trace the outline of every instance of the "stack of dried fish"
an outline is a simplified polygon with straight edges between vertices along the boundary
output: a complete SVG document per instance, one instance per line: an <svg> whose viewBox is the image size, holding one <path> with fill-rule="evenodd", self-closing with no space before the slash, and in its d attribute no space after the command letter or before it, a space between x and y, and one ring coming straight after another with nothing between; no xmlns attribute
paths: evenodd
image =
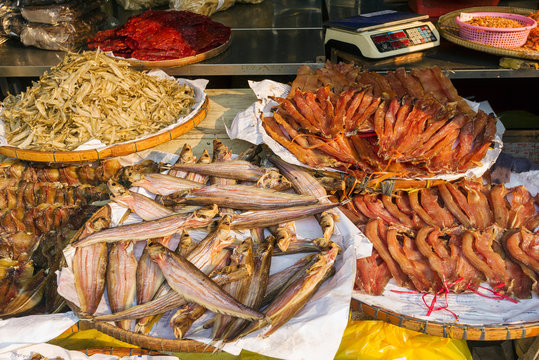
<svg viewBox="0 0 539 360"><path fill-rule="evenodd" d="M90 51L77 54L67 54L61 63L53 67L26 91L15 96L10 95L3 101L4 111L2 115L6 131L6 139L10 145L42 151L55 150L72 150L91 139L96 139L107 145L135 139L141 136L153 133L175 123L179 117L187 115L195 102L193 88L187 85L183 85L174 80L163 79L132 69L127 62L110 58L99 51Z"/></svg>
<svg viewBox="0 0 539 360"><path fill-rule="evenodd" d="M141 187L157 195L156 201L127 189L120 182L112 180L108 183L115 202L126 207L144 221L111 227L110 207L103 207L79 232L71 245L76 248L72 264L80 307L79 316L90 316L96 321L115 321L118 327L146 334L165 312L176 309L169 321L176 337L183 338L192 326L207 310L217 313L211 324L215 340L231 341L270 324L271 328L264 335L269 335L296 314L314 294L322 283L334 273L339 247L332 239L336 215L333 210L338 204L329 201L325 190L310 174L274 158L270 160L280 169L259 167L248 160L250 152L232 160L231 152L220 141L215 140L212 158L206 150L198 160L185 145L178 161L167 174L132 171L123 173L130 185ZM321 236L317 239L303 239L295 232L294 221L314 215L319 219ZM293 266L270 276L271 256L304 252L309 253ZM93 315L106 290L111 314ZM142 241L145 245L141 256L135 256L134 247ZM193 240L203 231L200 241ZM293 187L297 193L284 191Z"/></svg>
<svg viewBox="0 0 539 360"><path fill-rule="evenodd" d="M115 176L121 176L123 168L117 160L105 160L96 166L88 165L62 165L50 166L43 164L31 164L16 160L10 160L0 163L0 240L0 318L26 312L38 305L45 293L45 312L52 312L61 310L63 302L56 293L56 279L55 270L59 269L63 260L62 250L69 241L74 232L98 209L92 202L109 199L109 191L105 182ZM144 163L138 170L152 169L152 164Z"/></svg>
<svg viewBox="0 0 539 360"><path fill-rule="evenodd" d="M363 72L352 65L341 64L333 65L328 63L324 69L312 70L308 68L301 68L287 98L273 97L278 104L272 116L263 118L262 123L266 132L275 140L292 152L301 162L317 168L326 167L338 168L360 179L367 174L388 173L398 177L413 177L444 173L459 173L475 166L483 159L494 138L496 131L496 118L481 111L475 114L458 94L451 82L438 68L414 69L408 75L402 68L383 76L375 73Z"/></svg>
<svg viewBox="0 0 539 360"><path fill-rule="evenodd" d="M432 188L425 188L407 193L402 191L396 192L393 196L372 194L357 195L346 206L358 226L362 228L374 247L371 257L358 260L356 287L361 291L369 294L380 295L389 279L393 276L398 285L426 292L437 292L443 284L455 284L450 290L455 292L472 291L474 286L485 280L494 288L510 296L528 299L533 291L539 293L538 281L539 267L537 251L539 244L539 213L536 209L539 197L534 198L524 186L506 188L503 184L493 185L483 184L482 179L466 179L460 181L443 183Z"/></svg>

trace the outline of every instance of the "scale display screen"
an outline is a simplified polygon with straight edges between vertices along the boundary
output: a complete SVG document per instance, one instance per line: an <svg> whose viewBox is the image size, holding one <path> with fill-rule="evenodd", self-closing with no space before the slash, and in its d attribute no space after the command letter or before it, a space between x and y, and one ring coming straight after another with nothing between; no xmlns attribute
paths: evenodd
<svg viewBox="0 0 539 360"><path fill-rule="evenodd" d="M405 29L372 35L371 34L371 39L380 53L412 46L414 45L423 44L436 41L437 39L428 26L416 26Z"/></svg>

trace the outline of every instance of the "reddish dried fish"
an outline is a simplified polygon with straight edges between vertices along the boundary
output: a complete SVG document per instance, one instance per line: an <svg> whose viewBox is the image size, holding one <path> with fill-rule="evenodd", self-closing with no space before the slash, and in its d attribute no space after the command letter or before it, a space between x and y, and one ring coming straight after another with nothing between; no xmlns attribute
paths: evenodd
<svg viewBox="0 0 539 360"><path fill-rule="evenodd" d="M386 242L387 240L387 247L390 253L402 270L410 278L416 290L423 291L428 291L432 290L438 279L434 272L431 269L426 258L420 253L411 238L404 233L400 233L397 229L390 227L387 231Z"/></svg>
<svg viewBox="0 0 539 360"><path fill-rule="evenodd" d="M514 259L520 263L529 267L536 272L539 272L539 233L533 233L523 228L517 231L516 231L509 236L507 236L503 243L505 248L511 256Z"/></svg>
<svg viewBox="0 0 539 360"><path fill-rule="evenodd" d="M399 286L406 287L411 287L411 283L409 278L403 271L396 260L392 256L388 248L386 235L387 229L382 220L380 219L376 219L370 221L365 228L365 236L369 239L380 256L387 265L391 274Z"/></svg>
<svg viewBox="0 0 539 360"><path fill-rule="evenodd" d="M500 255L493 250L493 243L500 235L500 228L496 227L491 227L482 232L478 231L466 231L462 237L462 245L463 253L470 262L485 275L487 282L494 287L502 283L506 283L508 276L505 268L505 264Z"/></svg>
<svg viewBox="0 0 539 360"><path fill-rule="evenodd" d="M354 289L370 295L381 295L383 292L386 285L391 278L391 274L387 265L376 250L375 248L370 256L362 258L356 260L356 277L354 285Z"/></svg>

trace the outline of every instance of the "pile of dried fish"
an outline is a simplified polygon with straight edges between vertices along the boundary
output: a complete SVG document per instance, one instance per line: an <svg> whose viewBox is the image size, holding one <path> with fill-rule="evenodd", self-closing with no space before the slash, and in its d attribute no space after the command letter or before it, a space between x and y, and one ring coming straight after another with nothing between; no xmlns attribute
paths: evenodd
<svg viewBox="0 0 539 360"><path fill-rule="evenodd" d="M266 132L305 164L316 168L329 167L339 169L361 179L368 175L403 177L429 176L434 174L459 173L475 166L483 159L496 134L496 118L481 111L475 114L458 94L451 82L438 67L411 70L408 75L402 68L385 76L360 70L352 65L327 63L324 69L311 70L307 68L300 69L288 97L271 97L278 103L272 116L262 118L262 124Z"/></svg>
<svg viewBox="0 0 539 360"><path fill-rule="evenodd" d="M15 96L10 95L3 100L4 110L2 116L4 120L8 144L22 148L45 151L50 150L72 150L91 139L97 139L107 145L132 140L144 135L153 133L174 123L179 117L189 113L194 103L194 93L193 89L174 80L162 79L132 69L128 62L113 59L98 51L89 51L78 54L67 54L61 63L53 67L26 91Z"/></svg>
<svg viewBox="0 0 539 360"><path fill-rule="evenodd" d="M333 209L340 204L329 201L325 190L309 173L275 158L269 159L277 168L260 167L247 160L253 154L247 153L233 160L230 152L220 141L215 140L212 158L206 150L198 160L186 144L178 161L167 174L126 171L120 181L110 180L108 184L114 201L139 216L143 221L111 227L111 211L108 205L99 210L82 228L71 244L75 249L72 265L80 307L78 313L98 321L112 321L125 330L147 333L165 312L176 309L169 322L177 338L183 338L196 320L209 311L217 313L211 323L214 340L230 341L271 324L265 335L269 335L294 316L333 273L340 247L331 240L337 216ZM317 239L303 239L295 233L294 221L314 215L319 220L322 236ZM269 273L272 256L304 252L309 253L294 265L274 274ZM106 289L111 314L94 315ZM121 181L128 181L126 185L141 187L157 195L155 200L127 189ZM144 244L141 256L135 256L135 247ZM200 234L202 229L204 234L198 242L193 234ZM243 234L250 233L250 237L243 236L235 230L243 230ZM296 193L288 191L292 186Z"/></svg>
<svg viewBox="0 0 539 360"><path fill-rule="evenodd" d="M539 196L533 197L523 185L507 189L503 184L493 185L483 184L483 179L466 179L461 181L443 183L433 187L409 192L398 191L393 196L373 194L356 195L350 203L345 205L354 221L364 232L374 246L373 254L367 258L357 260L356 286L358 290L369 294L380 295L391 276L401 286L424 292L437 292L443 284L453 284L450 290L456 292L473 291L475 286L485 280L499 292L519 298L530 298L533 291L539 293L538 281L539 265L537 251L539 244L539 212L535 209L539 204Z"/></svg>
<svg viewBox="0 0 539 360"><path fill-rule="evenodd" d="M0 262L0 318L31 311L44 312L53 312L61 310L65 305L62 298L58 296L55 271L61 267L64 260L62 250L80 227L99 207L92 205L93 202L109 199L110 194L105 181L117 176L121 179L124 169L116 159L110 159L99 164L75 165L60 165L32 164L16 160L10 160L0 163ZM146 162L134 168L142 172L156 169L155 164ZM45 300L43 306L36 309L44 296Z"/></svg>

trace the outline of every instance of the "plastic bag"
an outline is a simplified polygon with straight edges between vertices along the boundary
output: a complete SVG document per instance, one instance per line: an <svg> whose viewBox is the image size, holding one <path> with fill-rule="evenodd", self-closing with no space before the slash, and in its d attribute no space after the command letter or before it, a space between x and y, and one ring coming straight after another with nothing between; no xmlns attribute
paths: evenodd
<svg viewBox="0 0 539 360"><path fill-rule="evenodd" d="M433 336L424 334L396 326L383 321L350 321L344 333L343 338L334 360L363 360L426 359L471 360L472 356L467 346L466 341Z"/></svg>
<svg viewBox="0 0 539 360"><path fill-rule="evenodd" d="M163 6L167 4L168 0L116 0L117 3L126 10L136 10L147 9L149 8Z"/></svg>
<svg viewBox="0 0 539 360"><path fill-rule="evenodd" d="M36 23L29 23L24 25L20 38L21 42L27 46L34 46L42 49L51 50L74 51L85 45L88 39L95 35L98 27L106 18L106 14L98 10L88 15L85 19L72 22L64 22L56 25Z"/></svg>
<svg viewBox="0 0 539 360"><path fill-rule="evenodd" d="M199 14L210 16L216 12L225 10L229 8L234 5L236 0L170 0L169 7L176 10L181 10L190 11Z"/></svg>
<svg viewBox="0 0 539 360"><path fill-rule="evenodd" d="M13 37L17 37L21 34L22 28L26 21L24 19L21 15L19 6L15 5L12 1L6 1L4 2L0 1L0 36Z"/></svg>
<svg viewBox="0 0 539 360"><path fill-rule="evenodd" d="M77 1L66 4L58 4L42 6L26 6L21 9L22 16L29 22L52 24L54 25L63 22L67 22L74 21L97 9L101 5L101 1Z"/></svg>

